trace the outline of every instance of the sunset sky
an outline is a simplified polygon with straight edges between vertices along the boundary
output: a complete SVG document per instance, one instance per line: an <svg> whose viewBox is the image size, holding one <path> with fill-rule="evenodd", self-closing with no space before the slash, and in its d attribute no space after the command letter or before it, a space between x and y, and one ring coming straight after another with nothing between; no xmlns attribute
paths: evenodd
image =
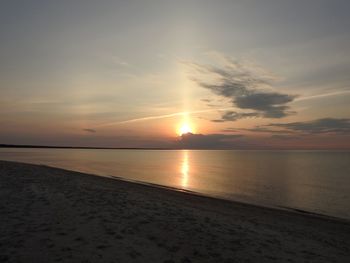
<svg viewBox="0 0 350 263"><path fill-rule="evenodd" d="M197 148L275 149L350 149L350 1L198 1L132 1L2 1L0 12L0 57L0 143L72 146ZM179 136L184 124L191 133Z"/></svg>

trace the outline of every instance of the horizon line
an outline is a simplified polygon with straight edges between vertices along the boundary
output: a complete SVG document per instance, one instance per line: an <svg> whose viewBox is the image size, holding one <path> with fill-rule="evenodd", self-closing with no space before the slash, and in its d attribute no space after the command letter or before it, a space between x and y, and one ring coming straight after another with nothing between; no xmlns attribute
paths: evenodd
<svg viewBox="0 0 350 263"><path fill-rule="evenodd" d="M304 151L302 150L309 151L350 151L350 149L340 148L186 148L154 147L104 147L82 146L68 146L46 145L33 145L27 144L29 145L23 144L25 145L19 144L0 144L0 148L27 148L50 149L92 149L115 150L244 150L251 151L249 150L256 151L277 151L275 150L283 151L281 150L290 151Z"/></svg>

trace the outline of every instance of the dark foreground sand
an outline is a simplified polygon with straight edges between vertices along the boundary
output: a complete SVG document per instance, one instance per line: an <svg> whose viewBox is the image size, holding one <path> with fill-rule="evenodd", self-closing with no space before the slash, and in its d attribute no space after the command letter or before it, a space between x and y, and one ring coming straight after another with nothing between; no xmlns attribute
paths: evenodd
<svg viewBox="0 0 350 263"><path fill-rule="evenodd" d="M57 169L48 167L0 161L0 262L350 262L350 222L334 220L284 211L269 209L214 199L148 186Z"/></svg>

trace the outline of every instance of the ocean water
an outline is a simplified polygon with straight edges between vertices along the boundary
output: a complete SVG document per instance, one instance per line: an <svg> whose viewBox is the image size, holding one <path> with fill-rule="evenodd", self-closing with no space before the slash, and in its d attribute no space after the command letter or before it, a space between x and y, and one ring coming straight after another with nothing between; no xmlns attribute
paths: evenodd
<svg viewBox="0 0 350 263"><path fill-rule="evenodd" d="M115 176L127 179L197 192L206 195L265 206L298 209L309 212L350 219L350 152L340 151L250 151L228 150L112 150L90 149L36 149L0 148L0 160L8 160L47 165L105 176Z"/></svg>

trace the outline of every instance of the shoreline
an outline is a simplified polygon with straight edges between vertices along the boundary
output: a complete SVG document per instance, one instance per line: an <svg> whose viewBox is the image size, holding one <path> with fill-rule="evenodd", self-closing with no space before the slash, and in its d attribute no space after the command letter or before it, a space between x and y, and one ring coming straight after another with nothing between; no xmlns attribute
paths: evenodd
<svg viewBox="0 0 350 263"><path fill-rule="evenodd" d="M26 258L37 258L43 243L49 243L45 253L35 262L56 261L80 262L85 258L93 258L91 262L108 260L117 257L122 262L143 262L147 261L160 262L232 262L243 260L254 262L258 259L262 262L307 260L317 262L341 262L350 259L350 225L348 220L295 210L266 207L218 198L176 189L113 177L104 177L47 166L5 161L0 161L0 211L3 216L0 220L0 251L0 261L16 261L24 262ZM153 258L156 254L161 256Z"/></svg>
<svg viewBox="0 0 350 263"><path fill-rule="evenodd" d="M173 191L190 195L193 195L198 197L211 199L216 200L219 202L225 202L232 203L232 205L237 205L250 206L263 209L275 210L290 213L295 213L301 215L315 217L327 220L331 220L338 221L343 223L350 224L350 219L343 217L338 217L330 215L309 211L297 208L290 207L284 206L275 206L256 203L244 202L246 201L228 199L222 197L179 188L157 184L134 180L112 175L101 175L74 170L57 167L44 164L35 164L23 162L0 160L0 162L8 162L12 163L33 165L53 169L61 170L68 173L75 173L83 175L106 178L110 179L139 185L158 189L162 189L166 191Z"/></svg>
<svg viewBox="0 0 350 263"><path fill-rule="evenodd" d="M173 191L195 196L205 198L211 199L215 200L219 202L225 202L232 203L232 205L237 205L250 206L262 209L274 210L279 211L290 213L294 213L300 215L309 216L323 219L327 220L331 220L338 221L343 223L350 224L350 219L328 215L296 208L284 206L272 206L261 204L256 203L252 203L230 199L226 199L218 196L210 195L194 191L173 187L139 181L126 179L121 177L111 175L107 176L98 175L87 173L82 173L93 176L98 176L107 178L111 178L117 180L141 185L165 190L169 191ZM72 170L64 169L57 167L46 165L42 165L51 168L61 169L65 171L81 173L82 172Z"/></svg>

